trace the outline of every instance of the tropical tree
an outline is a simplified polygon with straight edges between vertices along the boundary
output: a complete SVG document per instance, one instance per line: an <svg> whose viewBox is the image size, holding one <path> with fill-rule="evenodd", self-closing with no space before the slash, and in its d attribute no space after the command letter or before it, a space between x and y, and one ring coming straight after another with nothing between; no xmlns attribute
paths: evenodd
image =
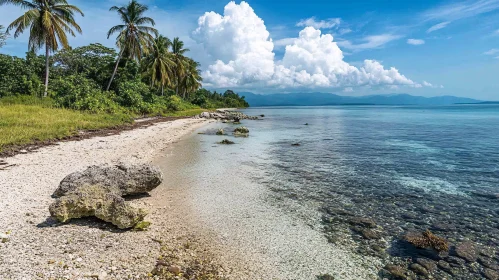
<svg viewBox="0 0 499 280"><path fill-rule="evenodd" d="M164 90L165 86L171 86L173 81L173 72L175 68L175 64L173 60L172 61L173 56L169 51L169 49L172 44L171 40L161 35L155 39L153 50L143 61L144 75L149 77L151 81L151 87L155 86L159 86L161 90L161 94L164 95Z"/></svg>
<svg viewBox="0 0 499 280"><path fill-rule="evenodd" d="M185 48L184 47L184 42L182 41L177 37L175 37L172 43L172 48L173 60L175 64L174 73L175 82L176 88L175 86L175 91L177 95L179 94L179 90L182 77L185 75L186 67L186 60L185 53L189 51L189 49Z"/></svg>
<svg viewBox="0 0 499 280"><path fill-rule="evenodd" d="M4 29L4 28L1 24L0 27L0 48L4 46L5 44L5 42L7 38L7 34L3 31Z"/></svg>
<svg viewBox="0 0 499 280"><path fill-rule="evenodd" d="M143 16L148 9L148 6L140 4L137 0L132 0L128 5L120 7L114 6L110 8L110 11L116 11L120 17L122 23L111 28L108 33L108 40L113 34L118 33L116 44L120 51L116 62L115 67L107 88L108 91L110 87L118 69L119 63L123 57L138 61L145 55L147 55L154 44L154 38L153 34L158 37L158 32L155 28L145 25L148 24L154 26L155 22L152 18Z"/></svg>
<svg viewBox="0 0 499 280"><path fill-rule="evenodd" d="M82 30L75 20L74 15L77 13L84 17L83 12L76 6L68 4L66 0L33 0L29 1L23 0L0 0L0 6L7 4L12 4L28 10L24 14L15 20L8 26L7 31L15 30L14 35L14 39L21 35L28 27L30 31L28 46L30 50L36 51L45 46L45 88L44 97L47 96L49 77L50 52L55 52L59 47L59 43L64 48L69 48L67 33L76 37L74 29L81 34Z"/></svg>
<svg viewBox="0 0 499 280"><path fill-rule="evenodd" d="M184 65L185 65L185 70L180 82L180 86L182 90L184 99L186 98L186 94L192 93L199 89L203 85L201 84L202 78L200 72L199 66L200 68L200 63L195 61L190 58L186 58Z"/></svg>

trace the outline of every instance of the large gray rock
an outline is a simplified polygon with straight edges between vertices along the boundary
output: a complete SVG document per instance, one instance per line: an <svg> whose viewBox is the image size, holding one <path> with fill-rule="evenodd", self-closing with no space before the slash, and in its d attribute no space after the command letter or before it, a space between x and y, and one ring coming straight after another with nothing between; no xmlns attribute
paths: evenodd
<svg viewBox="0 0 499 280"><path fill-rule="evenodd" d="M69 175L63 179L53 195L56 197L60 197L70 192L74 191L83 186L90 185L99 185L105 187L111 187L117 189L119 196L135 194L141 194L149 192L161 184L163 177L161 170L158 168L147 164L137 165L129 165L122 164L111 166L92 166L81 172L76 172Z"/></svg>
<svg viewBox="0 0 499 280"><path fill-rule="evenodd" d="M95 185L83 185L74 190L68 192L50 205L49 210L51 215L61 222L66 222L72 219L93 216L116 225L119 229L131 228L143 220L147 213L144 209L135 208L127 203L120 195L120 190L114 187Z"/></svg>

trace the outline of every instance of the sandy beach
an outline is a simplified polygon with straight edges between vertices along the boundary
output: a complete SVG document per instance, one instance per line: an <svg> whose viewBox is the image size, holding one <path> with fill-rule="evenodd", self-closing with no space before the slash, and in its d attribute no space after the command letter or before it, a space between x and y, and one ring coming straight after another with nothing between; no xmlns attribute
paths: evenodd
<svg viewBox="0 0 499 280"><path fill-rule="evenodd" d="M182 119L169 122L159 123L146 128L126 131L118 135L92 138L80 141L64 142L54 146L44 147L35 152L2 159L8 164L0 172L0 185L2 192L0 199L0 231L7 236L5 243L0 243L0 279L87 279L91 277L103 279L145 278L153 268L160 253L160 243L165 229L158 224L146 232L121 231L96 219L80 219L64 225L57 225L49 219L48 205L53 201L51 195L63 178L70 173L84 169L91 165L110 164L122 162L131 163L142 163L149 162L163 150L209 121L197 119ZM134 203L151 211L149 219L154 220L155 215L161 215L169 222L168 212L156 213L165 209L149 209L147 199L137 199ZM166 235L174 239L173 235Z"/></svg>

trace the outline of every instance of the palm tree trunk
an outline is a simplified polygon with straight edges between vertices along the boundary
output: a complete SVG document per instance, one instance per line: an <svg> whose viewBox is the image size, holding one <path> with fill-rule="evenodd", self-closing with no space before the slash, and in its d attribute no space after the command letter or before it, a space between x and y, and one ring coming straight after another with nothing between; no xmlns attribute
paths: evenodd
<svg viewBox="0 0 499 280"><path fill-rule="evenodd" d="M119 64L120 61L123 53L123 50L121 50L119 54L118 59L117 59L115 67L111 78L106 89L106 91L109 91L111 85L117 72Z"/></svg>
<svg viewBox="0 0 499 280"><path fill-rule="evenodd" d="M47 97L48 93L49 74L49 57L50 51L49 46L50 45L46 44L46 60L45 71L46 69L45 76L45 89L43 97Z"/></svg>
<svg viewBox="0 0 499 280"><path fill-rule="evenodd" d="M161 91L163 97L164 95L164 85L162 84L161 87Z"/></svg>

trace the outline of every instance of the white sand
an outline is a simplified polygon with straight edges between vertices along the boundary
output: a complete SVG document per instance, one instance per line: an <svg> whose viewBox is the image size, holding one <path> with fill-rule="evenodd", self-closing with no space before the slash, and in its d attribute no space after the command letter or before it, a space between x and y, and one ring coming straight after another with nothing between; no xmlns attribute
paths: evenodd
<svg viewBox="0 0 499 280"><path fill-rule="evenodd" d="M154 227L148 232L126 232L110 233L114 228L99 229L103 223L78 222L60 226L48 226L44 223L49 216L48 207L53 200L50 196L63 178L70 173L84 169L90 165L109 164L120 162L132 163L149 161L168 146L207 122L199 119L183 119L170 122L159 123L149 127L124 132L118 135L61 143L55 146L45 147L36 152L3 159L10 165L16 165L0 171L0 234L8 233L8 241L0 244L0 279L48 279L53 278L82 279L94 275L99 275L103 278L121 279L125 277L142 277L151 271L159 254L159 245L151 239L162 233L160 228ZM136 204L144 206L144 200L138 200Z"/></svg>

